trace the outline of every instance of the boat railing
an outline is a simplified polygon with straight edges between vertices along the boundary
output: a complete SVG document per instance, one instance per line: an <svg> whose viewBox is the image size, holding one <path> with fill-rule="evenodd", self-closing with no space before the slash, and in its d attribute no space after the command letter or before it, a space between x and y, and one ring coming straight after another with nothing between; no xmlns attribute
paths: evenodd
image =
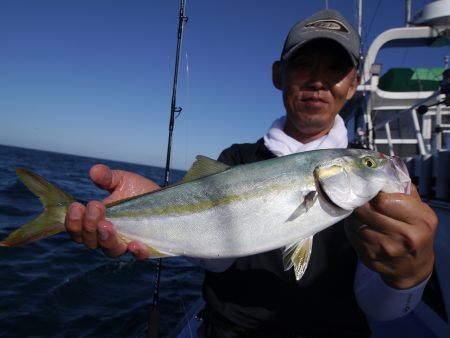
<svg viewBox="0 0 450 338"><path fill-rule="evenodd" d="M365 57L361 71L362 83L358 88L359 96L363 98L358 101L365 107L359 111L363 113L363 120L355 121L355 126L365 125L366 133L360 133L370 148L406 158L411 175L418 186L421 194L425 197L441 199L449 199L450 137L450 98L450 70L447 91L443 91L444 83L441 76L446 67L430 69L393 69L389 77L381 76L381 64L376 63L379 52L384 48L426 47L437 47L448 46L448 38L450 30L450 1L436 1L424 7L414 18L414 26L394 28L381 33L371 44ZM411 81L408 86L404 80L409 75L418 79L415 87ZM425 77L420 71L430 71ZM399 78L403 80L397 81L391 80ZM358 136L358 130L354 133Z"/></svg>
<svg viewBox="0 0 450 338"><path fill-rule="evenodd" d="M419 193L423 199L450 201L450 150L442 150L434 154L418 155L404 159L413 183L417 186Z"/></svg>

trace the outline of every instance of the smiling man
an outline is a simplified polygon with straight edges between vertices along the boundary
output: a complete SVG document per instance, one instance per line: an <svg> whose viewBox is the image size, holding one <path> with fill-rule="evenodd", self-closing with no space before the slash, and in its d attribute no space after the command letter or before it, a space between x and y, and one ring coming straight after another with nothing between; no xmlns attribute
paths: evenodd
<svg viewBox="0 0 450 338"><path fill-rule="evenodd" d="M419 301L434 264L433 241L437 220L433 211L423 203L414 188L411 195L381 193L369 203L357 209L345 227L342 222L315 235L308 267L302 278L297 282L293 272L284 270L281 249L237 259L198 261L206 270L203 293L206 304L203 323L198 332L200 337L370 337L367 317L382 320L394 319L411 311ZM280 59L273 64L273 85L282 92L285 114L276 120L263 138L252 144L236 144L223 151L218 160L230 165L249 163L309 150L348 147L347 131L339 112L347 101L354 95L359 81L357 70L359 54L359 36L353 27L336 11L326 9L294 25L287 37ZM75 240L93 248L100 246L108 255L117 256L129 250L138 258L148 258L148 249L140 243L132 242L127 246L118 240L112 224L104 220L105 210L101 202L90 202L86 207L78 203L72 205L66 219L66 228ZM155 184L134 174L121 171L112 171L103 166L94 166L91 171L91 177L95 183L111 192L108 202L137 193L154 190Z"/></svg>
<svg viewBox="0 0 450 338"><path fill-rule="evenodd" d="M327 134L333 127L336 116L342 108L346 101L350 99L355 93L359 82L355 65L352 61L353 57L349 55L341 45L330 39L315 39L301 47L295 54L274 63L273 68L273 80L274 86L283 92L283 99L287 117L284 130L287 134L302 143L308 143Z"/></svg>

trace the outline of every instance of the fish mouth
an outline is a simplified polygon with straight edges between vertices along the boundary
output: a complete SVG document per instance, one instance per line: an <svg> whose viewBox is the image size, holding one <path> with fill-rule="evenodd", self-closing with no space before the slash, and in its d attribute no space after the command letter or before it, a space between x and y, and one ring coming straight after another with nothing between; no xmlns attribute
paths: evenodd
<svg viewBox="0 0 450 338"><path fill-rule="evenodd" d="M411 179L409 175L409 172L405 164L400 157L396 156L392 156L390 161L394 174L398 180L400 182L401 186L406 194L410 194L411 190Z"/></svg>

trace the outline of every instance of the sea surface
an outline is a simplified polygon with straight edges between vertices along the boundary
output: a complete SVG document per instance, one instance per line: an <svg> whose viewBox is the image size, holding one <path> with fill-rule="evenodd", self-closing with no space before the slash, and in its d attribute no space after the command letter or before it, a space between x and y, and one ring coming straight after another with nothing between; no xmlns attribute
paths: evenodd
<svg viewBox="0 0 450 338"><path fill-rule="evenodd" d="M0 247L0 337L145 337L148 329L148 317L153 298L156 260L137 261L129 254L114 259L106 257L100 250L92 250L71 241L66 232L22 247L10 248ZM0 238L4 238L10 232L38 215L42 210L40 202L18 179L15 172L15 167L23 167L36 172L81 201L104 198L107 194L94 186L88 176L89 168L96 163L103 163L113 168L133 171L148 177L161 184L165 175L162 168L12 147L0 145ZM181 258L165 258L163 262L160 293L160 336L164 338L186 313L189 307L200 295L203 271ZM184 173L180 171L171 171L172 182L181 179Z"/></svg>

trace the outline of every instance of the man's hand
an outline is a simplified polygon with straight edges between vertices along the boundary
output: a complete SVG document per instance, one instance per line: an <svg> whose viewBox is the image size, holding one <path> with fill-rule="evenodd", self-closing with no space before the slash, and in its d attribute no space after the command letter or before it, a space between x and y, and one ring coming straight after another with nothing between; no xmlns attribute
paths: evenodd
<svg viewBox="0 0 450 338"><path fill-rule="evenodd" d="M103 165L94 165L90 171L90 178L97 186L110 192L111 194L101 202L99 201L91 201L85 206L77 202L71 204L67 213L65 223L66 229L74 241L81 243L92 249L99 247L109 256L114 257L124 254L127 250L132 252L136 258L145 258L149 256L148 248L140 242L134 241L127 244L119 239L116 235L115 229L112 223L105 220L105 204L129 197L135 196L159 189L159 187L156 183L141 176L130 172L118 170L111 170L107 167Z"/></svg>
<svg viewBox="0 0 450 338"><path fill-rule="evenodd" d="M346 228L347 234L355 249L360 260L369 268L379 273L386 284L398 289L405 289L413 287L426 279L433 269L434 259L433 242L438 220L433 210L426 204L421 201L415 187L413 185L411 195L396 193L391 194L380 193L370 202L355 210L354 214L350 217Z"/></svg>

